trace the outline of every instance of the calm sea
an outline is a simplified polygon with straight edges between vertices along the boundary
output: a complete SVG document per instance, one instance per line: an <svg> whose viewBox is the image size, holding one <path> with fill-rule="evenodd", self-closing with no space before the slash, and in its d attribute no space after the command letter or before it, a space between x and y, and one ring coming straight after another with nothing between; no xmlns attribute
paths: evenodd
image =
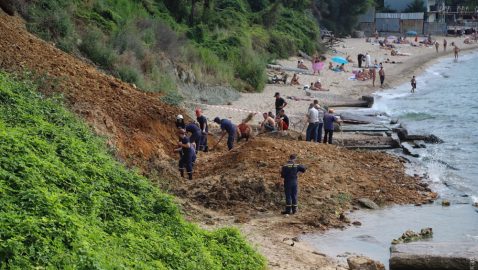
<svg viewBox="0 0 478 270"><path fill-rule="evenodd" d="M418 230L425 227L432 227L434 231L433 241L443 242L450 241L472 241L478 245L478 208L471 205L478 200L478 52L460 56L458 61L446 57L432 66L423 74L417 74L418 85L415 94L410 93L410 84L404 84L394 89L376 94L376 102L372 110L384 112L390 117L399 118L406 126L411 134L434 134L444 140L443 144L429 145L421 151L418 159L419 165L412 170L428 175L433 189L439 193L440 198L435 204L420 207L408 206L396 206L377 211L360 211L352 214L350 219L362 221L362 227L350 227L344 231L333 230L323 234L308 236L303 238L322 252L334 257L351 253L365 255L381 261L388 266L390 241L397 238L407 229ZM442 207L439 202L443 199L452 201L452 207Z"/></svg>

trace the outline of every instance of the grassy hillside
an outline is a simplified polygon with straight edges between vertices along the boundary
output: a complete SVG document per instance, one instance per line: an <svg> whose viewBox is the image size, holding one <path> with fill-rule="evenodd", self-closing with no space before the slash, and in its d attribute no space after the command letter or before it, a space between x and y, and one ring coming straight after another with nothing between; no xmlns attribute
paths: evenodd
<svg viewBox="0 0 478 270"><path fill-rule="evenodd" d="M18 10L27 21L28 29L46 40L54 42L65 51L81 54L109 72L128 82L134 83L144 90L174 93L176 87L175 76L169 65L169 58L177 65L193 70L196 79L201 83L230 85L238 89L252 91L262 91L265 81L265 64L270 58L285 57L297 53L298 48L312 54L318 49L318 27L309 9L310 0L134 0L91 0L87 1L53 0L40 0L36 1L20 0L15 2Z"/></svg>
<svg viewBox="0 0 478 270"><path fill-rule="evenodd" d="M0 194L0 268L5 269L132 269L265 269L264 259L251 248L235 229L222 229L212 232L205 231L183 220L177 207L170 197L151 185L148 180L134 172L129 171L110 157L102 140L94 136L87 127L62 107L59 98L46 98L35 91L35 86L28 82L19 82L0 71Z"/></svg>

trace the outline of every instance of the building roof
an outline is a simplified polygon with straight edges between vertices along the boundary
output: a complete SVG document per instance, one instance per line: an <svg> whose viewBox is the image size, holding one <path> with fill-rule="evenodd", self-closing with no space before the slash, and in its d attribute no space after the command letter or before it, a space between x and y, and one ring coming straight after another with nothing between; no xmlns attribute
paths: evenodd
<svg viewBox="0 0 478 270"><path fill-rule="evenodd" d="M392 19L411 20L423 20L424 18L424 13L422 12L418 12L420 13L376 13L376 16L375 14L376 19Z"/></svg>

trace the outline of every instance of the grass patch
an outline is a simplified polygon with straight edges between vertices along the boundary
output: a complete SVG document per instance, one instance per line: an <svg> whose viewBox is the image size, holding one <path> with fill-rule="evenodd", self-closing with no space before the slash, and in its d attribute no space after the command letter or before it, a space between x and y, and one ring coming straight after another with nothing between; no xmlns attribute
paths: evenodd
<svg viewBox="0 0 478 270"><path fill-rule="evenodd" d="M35 85L30 82L19 82L8 75L0 72L0 184L0 266L5 269L235 269L265 269L265 261L245 241L236 229L226 228L210 232L184 221L177 206L173 202L173 198L163 193L145 178L127 169L109 156L103 140L93 135L89 128L63 108L58 98L46 98L38 93Z"/></svg>

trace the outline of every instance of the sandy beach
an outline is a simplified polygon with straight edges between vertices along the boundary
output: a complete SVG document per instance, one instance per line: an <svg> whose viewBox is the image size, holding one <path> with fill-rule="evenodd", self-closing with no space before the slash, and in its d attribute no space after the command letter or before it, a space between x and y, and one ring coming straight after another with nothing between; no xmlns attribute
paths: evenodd
<svg viewBox="0 0 478 270"><path fill-rule="evenodd" d="M381 48L378 43L368 43L363 39L345 39L335 49L337 53L330 51L326 54L326 65L319 75L310 75L312 71L311 62L304 59L304 63L310 69L299 75L299 81L301 85L289 85L293 72L285 72L289 75L287 84L274 85L268 83L262 93L243 93L238 100L232 102L228 105L216 106L204 106L205 114L212 118L216 116L223 118L228 118L237 124L248 115L249 111L258 113L252 123L256 124L263 119L259 112L274 111L274 93L279 92L287 101L286 113L291 118L292 128L301 129L303 124L299 122L303 119L311 100L318 99L322 105L330 105L349 102L358 100L361 96L384 90L410 81L413 75L417 75L418 87L420 87L420 74L438 58L453 55L451 43L455 42L460 49L462 54L467 50L478 49L478 44L464 44L465 37L432 37L441 43L438 54L434 46L424 47L414 47L408 44L395 44L396 48L400 53L409 54L408 56L391 56L391 51ZM353 75L352 70L359 70L357 63L357 57L358 53L369 53L372 61L383 62L388 59L397 63L383 63L386 76L383 90L380 86L378 75L374 88L371 80L364 81L350 80ZM336 56L345 57L349 54L354 62L345 65L346 72L337 72L327 69L330 58ZM302 87L316 81L319 78L323 87L330 91L308 91L312 94L308 97ZM283 67L295 68L298 60L302 60L302 57L294 57L287 60L280 60L276 62ZM442 43L444 38L448 41L447 51L443 51ZM293 97L300 100L293 100L286 97ZM272 74L272 70L268 70L268 74Z"/></svg>

